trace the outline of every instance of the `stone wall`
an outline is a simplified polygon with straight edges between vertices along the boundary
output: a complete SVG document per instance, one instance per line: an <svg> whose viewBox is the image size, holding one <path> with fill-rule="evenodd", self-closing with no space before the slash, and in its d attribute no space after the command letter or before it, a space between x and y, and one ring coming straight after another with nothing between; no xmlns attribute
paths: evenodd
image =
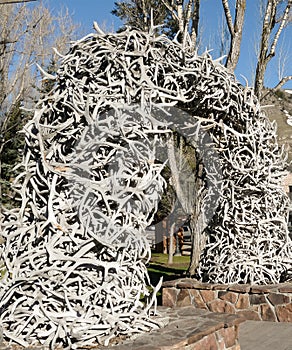
<svg viewBox="0 0 292 350"><path fill-rule="evenodd" d="M160 315L158 318L162 318L167 321L165 327L146 333L139 335L134 339L125 341L121 344L112 347L113 350L127 350L131 349L140 350L240 350L240 345L238 339L239 327L244 320L237 315L218 314L195 308L194 306L187 306L189 307L171 308L160 307L158 311ZM98 350L105 350L109 347L99 347Z"/></svg>
<svg viewBox="0 0 292 350"><path fill-rule="evenodd" d="M199 309L203 309L214 312L242 315L244 319L251 320L282 322L292 322L292 283L262 286L250 285L229 285L202 283L192 279L180 279L171 281L164 282L162 293L162 302L164 306L173 307L179 307L192 305Z"/></svg>

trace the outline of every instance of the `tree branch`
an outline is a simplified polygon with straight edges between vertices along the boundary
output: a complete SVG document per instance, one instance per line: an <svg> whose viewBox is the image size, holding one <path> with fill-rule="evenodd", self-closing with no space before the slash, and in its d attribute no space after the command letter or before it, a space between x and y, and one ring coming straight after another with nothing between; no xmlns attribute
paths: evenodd
<svg viewBox="0 0 292 350"><path fill-rule="evenodd" d="M287 21L291 6L292 2L292 0L289 0L285 10L284 13L283 17L282 17L280 25L276 33L270 49L270 52L268 56L270 60L275 54L275 49L281 33Z"/></svg>
<svg viewBox="0 0 292 350"><path fill-rule="evenodd" d="M261 97L261 101L262 100L271 94L271 92L274 92L279 90L284 84L290 80L292 80L292 75L284 77L280 80L280 81L275 87L271 89L265 94Z"/></svg>
<svg viewBox="0 0 292 350"><path fill-rule="evenodd" d="M199 16L200 4L200 0L195 0L194 3L194 7L192 15L192 19L191 36L191 40L193 44L194 48L196 46L198 46L197 39L198 41L199 21Z"/></svg>
<svg viewBox="0 0 292 350"><path fill-rule="evenodd" d="M0 41L0 45L4 45L14 43L18 42L16 41L18 40L13 40L5 39Z"/></svg>
<svg viewBox="0 0 292 350"><path fill-rule="evenodd" d="M223 6L226 19L229 31L232 37L233 35L234 37L234 28L231 14L228 2L228 0L222 0L222 4Z"/></svg>
<svg viewBox="0 0 292 350"><path fill-rule="evenodd" d="M238 62L238 61L240 54L240 49L242 37L242 33L244 21L245 12L246 8L246 0L237 0L236 3L236 9L233 30L233 34L231 34L231 39L229 52L226 63L226 67L231 70L234 71Z"/></svg>
<svg viewBox="0 0 292 350"><path fill-rule="evenodd" d="M0 0L0 5L5 4L20 3L28 2L37 1L35 0L6 0L4 1Z"/></svg>
<svg viewBox="0 0 292 350"><path fill-rule="evenodd" d="M292 75L288 75L290 76L283 77L280 81L273 89L275 91L279 90L284 84L291 80L292 80Z"/></svg>
<svg viewBox="0 0 292 350"><path fill-rule="evenodd" d="M191 19L192 13L192 9L194 4L194 0L189 0L187 5L186 8L185 25L184 23L185 31L188 31L188 25Z"/></svg>
<svg viewBox="0 0 292 350"><path fill-rule="evenodd" d="M268 0L264 17L261 37L260 50L256 69L255 84L255 94L259 99L260 97L264 82L264 76L268 62L272 56L269 56L268 52L269 48L269 40L271 32L274 27L275 23L276 9L277 4L275 0Z"/></svg>
<svg viewBox="0 0 292 350"><path fill-rule="evenodd" d="M183 1L181 0L177 0L176 7L177 11L178 23L179 29L182 35L184 36L184 16L183 5Z"/></svg>
<svg viewBox="0 0 292 350"><path fill-rule="evenodd" d="M171 6L167 1L168 0L161 0L163 4L170 12L174 20L179 21L179 18L175 12L175 11L174 7L173 2Z"/></svg>

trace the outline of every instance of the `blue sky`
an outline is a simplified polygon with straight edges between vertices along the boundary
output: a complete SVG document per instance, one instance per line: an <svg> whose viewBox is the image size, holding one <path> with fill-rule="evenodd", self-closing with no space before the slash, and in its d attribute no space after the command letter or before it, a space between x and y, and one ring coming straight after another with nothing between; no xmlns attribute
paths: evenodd
<svg viewBox="0 0 292 350"><path fill-rule="evenodd" d="M80 22L86 34L92 31L92 25L93 21L99 22L100 26L106 28L111 31L118 29L121 24L120 20L110 13L114 7L114 1L108 0L46 0L51 8L57 11L63 7L67 7L76 22ZM257 35L261 33L261 25L258 16L258 0L247 0L247 5L245 29L243 33L243 38L239 63L235 73L238 80L245 85L244 80L241 76L242 74L252 85L252 77L255 70L255 43ZM211 48L216 46L215 43L219 40L218 28L222 19L222 9L221 0L201 0L201 6L200 21L202 28L204 40L202 48ZM284 54L288 59L287 67L285 75L292 75L292 24L287 29L285 34L279 42L279 47L283 47ZM278 81L278 64L279 60L277 56L270 61L265 78L265 85L271 87L276 85ZM215 59L220 54L213 50L212 55ZM292 82L290 81L284 87L292 89ZM235 1L230 1L231 5Z"/></svg>

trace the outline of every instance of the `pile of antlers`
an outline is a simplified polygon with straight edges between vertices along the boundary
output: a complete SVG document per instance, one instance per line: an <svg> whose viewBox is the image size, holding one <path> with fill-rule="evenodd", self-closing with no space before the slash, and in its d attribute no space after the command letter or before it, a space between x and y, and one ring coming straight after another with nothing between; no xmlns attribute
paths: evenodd
<svg viewBox="0 0 292 350"><path fill-rule="evenodd" d="M36 105L34 117L26 126L26 147L23 162L24 171L16 180L16 188L22 199L20 210L6 212L2 224L0 253L3 266L0 284L0 317L4 338L25 346L39 344L53 348L59 345L73 349L98 343L107 344L118 335L130 335L160 326L159 321L151 316L155 313L156 293L160 285L150 291L149 277L145 265L150 259L150 248L143 231L151 222L166 183L161 172L166 163L156 162L158 149L166 142L173 129L189 129L189 137L195 139L200 130L209 133L213 149L218 157L223 177L219 182L215 175L217 164L205 174L207 180L218 188L220 195L215 215L206 228L207 240L198 272L200 279L220 283L240 282L263 283L277 282L291 267L291 248L286 221L287 198L279 184L285 168L285 156L277 144L275 128L261 111L251 90L241 87L218 61L213 61L207 53L201 56L183 49L178 43L162 36L130 30L115 34L104 34L97 29L97 33L91 34L76 42L62 61L56 76L45 76L55 81L55 88ZM192 123L169 115L166 109L172 106L184 109L191 117ZM162 118L152 116L152 112L155 108L161 111Z"/></svg>

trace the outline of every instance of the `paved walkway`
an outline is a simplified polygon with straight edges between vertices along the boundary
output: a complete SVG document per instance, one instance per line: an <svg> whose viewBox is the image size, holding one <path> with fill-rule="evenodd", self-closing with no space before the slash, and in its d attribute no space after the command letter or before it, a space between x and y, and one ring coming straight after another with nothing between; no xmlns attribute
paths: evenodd
<svg viewBox="0 0 292 350"><path fill-rule="evenodd" d="M240 325L239 340L240 345L242 350L292 350L292 323L279 323L269 322L251 321L247 321Z"/></svg>

